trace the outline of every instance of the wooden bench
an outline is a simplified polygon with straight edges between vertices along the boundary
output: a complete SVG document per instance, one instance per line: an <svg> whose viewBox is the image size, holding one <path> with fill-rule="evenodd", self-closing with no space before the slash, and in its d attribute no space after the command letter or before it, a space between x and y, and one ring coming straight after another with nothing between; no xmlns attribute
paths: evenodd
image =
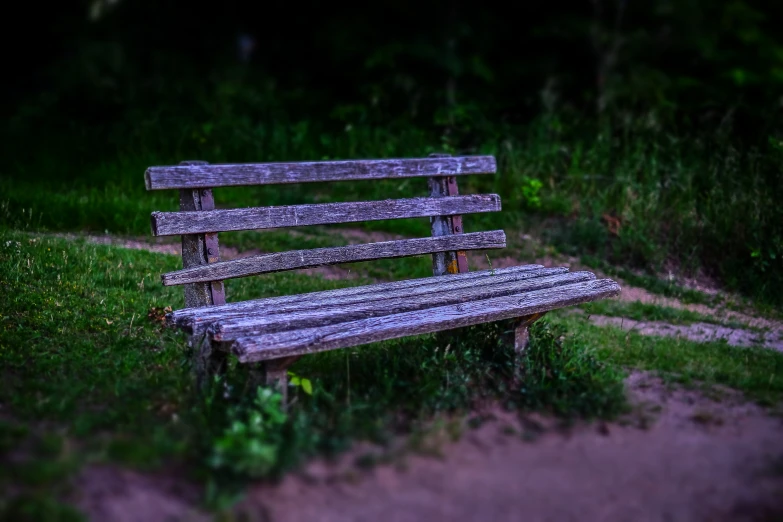
<svg viewBox="0 0 783 522"><path fill-rule="evenodd" d="M591 272L569 272L567 268L533 265L469 272L466 251L506 247L504 231L464 232L462 214L499 211L501 207L499 195L458 195L458 176L496 173L496 162L493 156L464 156L432 155L426 158L250 164L212 164L192 162L148 168L145 177L147 190L179 189L180 212L152 212L151 221L154 236L182 235L183 269L162 275L163 285L184 285L185 308L168 314L167 322L188 332L190 345L197 349L197 371L200 381L224 370L227 353L233 353L241 363L257 363L255 370L264 384L278 386L285 395L287 367L302 355L412 335L442 331L481 323L516 318L515 350L525 349L528 325L549 310L617 295L621 288L611 279L597 279ZM258 274L342 263L432 254L433 277L262 299L226 304L223 280ZM416 217L430 218L432 237L265 254L221 262L217 232L331 224ZM428 179L429 197L405 199L230 209L215 209L214 187L422 177Z"/></svg>

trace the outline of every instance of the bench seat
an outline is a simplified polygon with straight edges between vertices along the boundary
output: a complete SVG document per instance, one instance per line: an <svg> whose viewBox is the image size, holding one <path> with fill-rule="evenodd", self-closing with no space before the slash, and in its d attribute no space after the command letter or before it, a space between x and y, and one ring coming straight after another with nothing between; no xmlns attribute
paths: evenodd
<svg viewBox="0 0 783 522"><path fill-rule="evenodd" d="M235 354L240 362L255 362L348 347L410 335L429 333L482 323L542 313L554 309L612 296L619 292L619 286L609 279L597 280L591 272L570 272L564 267L545 268L540 265L525 265L503 269L472 272L263 299L223 305L183 309L170 314L169 322L193 334L203 335Z"/></svg>

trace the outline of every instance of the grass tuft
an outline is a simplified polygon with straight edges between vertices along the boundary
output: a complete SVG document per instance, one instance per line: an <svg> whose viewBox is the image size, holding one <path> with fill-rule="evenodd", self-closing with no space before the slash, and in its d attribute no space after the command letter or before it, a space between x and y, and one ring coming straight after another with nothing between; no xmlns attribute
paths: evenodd
<svg viewBox="0 0 783 522"><path fill-rule="evenodd" d="M522 371L521 404L528 409L546 409L558 415L570 418L578 417L611 419L625 411L626 405L622 373L599 359L582 337L566 336L564 326L543 321L534 324L531 330L531 341L522 358Z"/></svg>

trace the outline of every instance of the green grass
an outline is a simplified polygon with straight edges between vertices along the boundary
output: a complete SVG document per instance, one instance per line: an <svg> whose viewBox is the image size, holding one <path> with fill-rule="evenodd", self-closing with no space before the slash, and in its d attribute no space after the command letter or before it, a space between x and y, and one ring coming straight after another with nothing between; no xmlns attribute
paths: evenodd
<svg viewBox="0 0 783 522"><path fill-rule="evenodd" d="M452 335L427 335L314 355L298 361L291 370L312 383L312 396L299 387L290 391L295 401L289 412L282 416L273 396L260 395L248 388L247 367L233 364L226 382L217 383L204 395L195 394L183 335L160 327L159 311L166 306L182 307L181 289L160 286L159 273L178 268L178 257L5 230L0 232L0 272L6 297L0 304L1 418L0 427L0 488L10 494L0 500L0 514L39 519L67 514L68 481L88 463L110 462L145 470L173 465L186 470L190 481L213 484L211 502L219 502L221 492L252 477L279 475L312 454L341 452L358 438L384 444L399 433L409 433L437 414L466 412L485 400L498 400L513 408L547 409L565 417L612 417L625 408L620 373L599 363L582 342L563 342L561 332L543 325L536 328L521 373L524 389L514 385L513 352L508 341L510 326L503 322L466 329ZM233 300L334 288L365 281L331 281L290 272L229 282L228 291Z"/></svg>
<svg viewBox="0 0 783 522"><path fill-rule="evenodd" d="M628 302L617 300L603 300L578 306L589 315L603 315L617 317L623 317L639 321L659 321L674 324L689 324L697 322L721 325L733 328L741 328L749 330L760 330L739 322L724 319L715 316L702 314L685 309L657 305L636 301Z"/></svg>
<svg viewBox="0 0 783 522"><path fill-rule="evenodd" d="M679 383L708 386L723 385L742 391L751 399L768 406L779 404L783 398L783 354L773 350L758 348L739 348L730 346L724 342L698 343L677 338L648 336L643 336L633 332L627 332L615 327L598 327L590 324L586 317L562 314L555 314L553 321L584 340L585 344L597 347L596 356L602 361L611 365L657 372Z"/></svg>

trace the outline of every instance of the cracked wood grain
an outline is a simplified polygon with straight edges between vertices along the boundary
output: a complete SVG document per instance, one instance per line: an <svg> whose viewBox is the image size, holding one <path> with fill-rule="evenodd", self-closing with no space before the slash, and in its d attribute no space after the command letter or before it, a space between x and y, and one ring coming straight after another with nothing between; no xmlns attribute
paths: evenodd
<svg viewBox="0 0 783 522"><path fill-rule="evenodd" d="M496 162L494 156L463 156L451 157L357 160L275 163L156 166L148 168L145 174L145 183L147 190L210 188L226 186L279 184L396 178L492 174L496 173Z"/></svg>
<svg viewBox="0 0 783 522"><path fill-rule="evenodd" d="M446 292L437 292L349 304L340 303L314 307L310 306L292 308L288 310L250 316L222 319L209 328L209 334L214 341L225 342L242 337L255 336L276 332L317 327L375 317L385 316L418 310L423 314L430 314L430 309L451 304L474 302L507 295L517 294L576 283L595 279L595 275L589 272L575 272L518 281L508 281L496 284L471 286Z"/></svg>
<svg viewBox="0 0 783 522"><path fill-rule="evenodd" d="M290 227L395 219L501 211L500 196L493 194L432 198L391 199L378 201L352 202L212 210L207 212L202 211L180 212L153 212L151 216L152 235L159 236Z"/></svg>
<svg viewBox="0 0 783 522"><path fill-rule="evenodd" d="M501 230L458 235L390 241L340 247L311 249L260 255L194 267L164 274L161 277L164 285L169 286L200 282L218 281L257 274L335 264L378 259L412 256L442 251L499 248L505 247L505 233Z"/></svg>
<svg viewBox="0 0 783 522"><path fill-rule="evenodd" d="M191 328L196 329L201 324L213 322L217 319L253 313L261 313L271 309L322 302L354 302L406 295L416 295L440 289L458 288L475 284L486 284L481 281L489 278L499 281L530 278L567 272L565 267L545 268L541 265L530 264L491 270L476 271L463 274L452 274L436 277L428 277L306 293L265 298L231 303L221 306L186 308L174 311L167 315L167 323L171 326L175 325L187 330Z"/></svg>
<svg viewBox="0 0 783 522"><path fill-rule="evenodd" d="M618 295L621 287L610 279L600 279L561 286L530 292L428 309L426 313L415 311L318 327L240 338L230 343L230 349L242 363L273 359L294 355L302 355L396 338L427 333L524 316Z"/></svg>
<svg viewBox="0 0 783 522"><path fill-rule="evenodd" d="M256 301L254 306L244 306L239 309L227 309L220 311L202 308L198 315L188 317L177 324L186 331L193 333L203 333L208 326L216 321L237 318L250 318L268 314L277 314L296 311L305 308L312 310L363 303L392 300L398 298L410 299L430 293L433 299L442 293L483 287L487 287L566 273L568 269L561 267L505 273L486 278L461 279L386 290L366 287L366 292L339 293L327 296L320 296L309 294L299 295L300 299L292 299L282 303L278 298Z"/></svg>

